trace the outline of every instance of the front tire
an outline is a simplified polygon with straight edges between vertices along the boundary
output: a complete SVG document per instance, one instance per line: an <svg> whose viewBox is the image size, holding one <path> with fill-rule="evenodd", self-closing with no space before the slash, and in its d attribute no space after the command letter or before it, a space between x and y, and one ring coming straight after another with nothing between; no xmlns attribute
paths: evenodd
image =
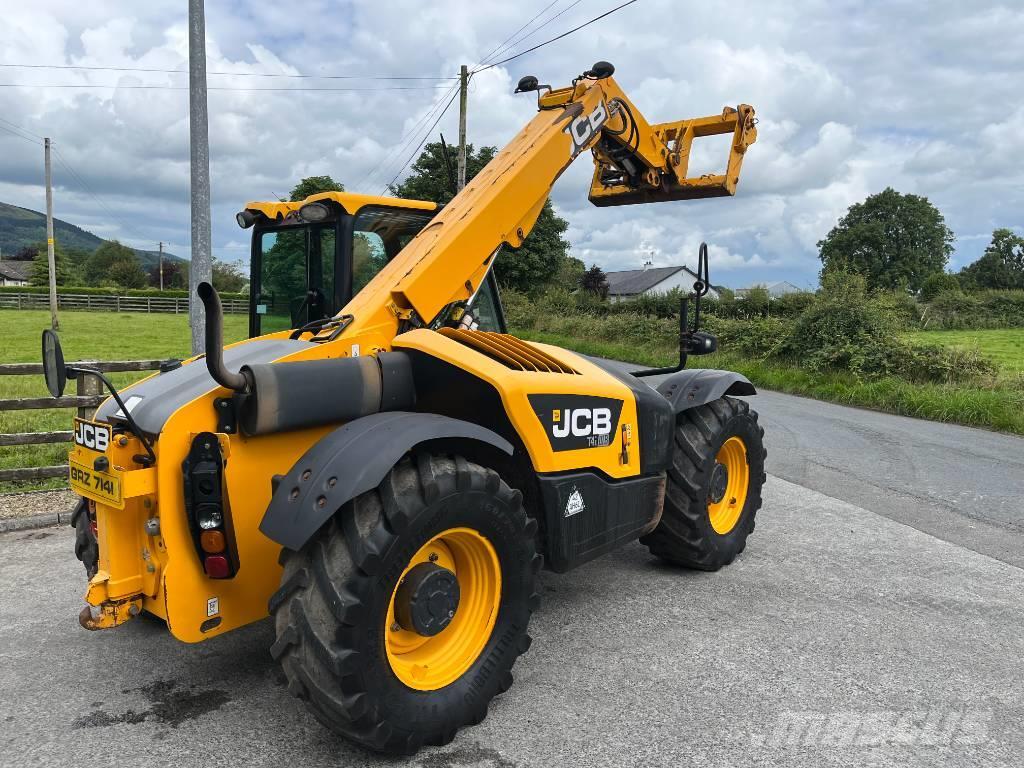
<svg viewBox="0 0 1024 768"><path fill-rule="evenodd" d="M744 550L747 538L754 529L755 516L762 503L761 491L766 478L764 467L763 429L758 425L757 414L742 400L725 397L685 411L678 416L674 439L672 463L668 471L663 516L655 530L641 540L654 555L671 563L694 569L714 571L730 563Z"/></svg>
<svg viewBox="0 0 1024 768"><path fill-rule="evenodd" d="M290 691L305 702L322 724L375 751L411 755L424 744L448 744L459 728L484 720L490 700L511 686L513 662L529 648L528 621L539 600L533 581L542 561L533 544L537 525L525 515L520 492L510 489L496 473L456 457L422 455L401 461L376 489L345 505L299 553L285 553L282 586L269 602L278 637L270 652L282 666Z"/></svg>

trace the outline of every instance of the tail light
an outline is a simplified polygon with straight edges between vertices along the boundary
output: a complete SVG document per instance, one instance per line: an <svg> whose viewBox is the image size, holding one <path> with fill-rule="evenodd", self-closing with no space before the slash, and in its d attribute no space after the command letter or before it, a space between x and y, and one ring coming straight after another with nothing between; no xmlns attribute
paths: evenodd
<svg viewBox="0 0 1024 768"><path fill-rule="evenodd" d="M237 572L239 565L224 478L224 461L217 436L212 433L201 433L194 438L187 458L183 463L185 505L191 533L198 556L208 577L217 579L232 578Z"/></svg>

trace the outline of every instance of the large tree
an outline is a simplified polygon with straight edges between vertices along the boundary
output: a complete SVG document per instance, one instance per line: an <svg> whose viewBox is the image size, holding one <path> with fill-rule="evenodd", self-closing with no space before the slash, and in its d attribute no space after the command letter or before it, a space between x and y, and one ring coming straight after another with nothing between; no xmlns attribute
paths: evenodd
<svg viewBox="0 0 1024 768"><path fill-rule="evenodd" d="M30 248L36 252L29 270L29 284L35 286L49 286L49 272L48 251L45 241L31 246L27 246L25 250ZM61 286L73 283L72 273L65 253L59 243L55 243L54 251L55 257L55 284Z"/></svg>
<svg viewBox="0 0 1024 768"><path fill-rule="evenodd" d="M992 240L978 260L964 268L961 273L965 283L971 287L1001 289L1024 289L1024 237L1018 236L1011 229L1001 228L993 231Z"/></svg>
<svg viewBox="0 0 1024 768"><path fill-rule="evenodd" d="M303 200L309 196L315 194L331 191L344 192L344 185L335 181L330 175L320 175L303 178L290 192L289 200L295 202Z"/></svg>
<svg viewBox="0 0 1024 768"><path fill-rule="evenodd" d="M112 276L112 271L115 264L122 261L133 262L137 264L138 260L134 251L116 240L109 240L103 242L84 263L83 270L86 283L93 286L108 285L116 282Z"/></svg>
<svg viewBox="0 0 1024 768"><path fill-rule="evenodd" d="M519 249L504 249L495 264L496 275L501 285L527 291L550 281L558 274L568 256L569 244L563 236L568 226L567 222L555 214L550 201L546 201L533 229ZM427 200L446 205L455 195L456 148L448 146L447 162L441 142L428 143L412 167L412 173L400 184L391 186L392 193L402 198ZM467 144L467 180L471 180L496 155L496 147L482 147L478 150Z"/></svg>
<svg viewBox="0 0 1024 768"><path fill-rule="evenodd" d="M946 226L942 214L924 197L909 194L903 195L889 187L880 193L868 197L864 202L853 205L824 239L818 242L824 274L847 270L862 275L870 289L908 289L917 291L928 276L943 270L953 249L954 233Z"/></svg>

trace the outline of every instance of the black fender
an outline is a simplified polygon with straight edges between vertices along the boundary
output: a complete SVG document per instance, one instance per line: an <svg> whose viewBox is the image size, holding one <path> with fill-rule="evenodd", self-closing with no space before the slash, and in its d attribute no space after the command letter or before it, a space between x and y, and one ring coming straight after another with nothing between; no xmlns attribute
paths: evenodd
<svg viewBox="0 0 1024 768"><path fill-rule="evenodd" d="M326 435L302 456L284 477L275 480L274 492L260 525L260 531L270 539L291 550L299 550L342 505L359 495L376 487L407 452L427 441L452 438L482 442L511 455L513 445L491 430L469 422L436 414L393 411L358 418Z"/></svg>
<svg viewBox="0 0 1024 768"><path fill-rule="evenodd" d="M686 369L666 377L657 387L657 391L667 399L677 415L686 410L718 399L726 395L735 396L757 395L756 389L747 378L735 372L711 369Z"/></svg>

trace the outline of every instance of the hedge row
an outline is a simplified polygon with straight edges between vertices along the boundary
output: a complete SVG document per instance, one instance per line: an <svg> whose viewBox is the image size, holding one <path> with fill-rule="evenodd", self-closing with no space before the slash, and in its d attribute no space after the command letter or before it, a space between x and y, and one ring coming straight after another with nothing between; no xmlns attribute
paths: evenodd
<svg viewBox="0 0 1024 768"><path fill-rule="evenodd" d="M922 307L918 326L927 329L969 330L993 328L1024 328L1024 290L991 290L966 293L955 290L940 292L927 304Z"/></svg>
<svg viewBox="0 0 1024 768"><path fill-rule="evenodd" d="M62 294L145 297L164 298L188 298L188 291L182 290L136 289L127 289L112 287L94 287L58 286L57 293ZM48 294L49 290L47 286L0 286L0 293L13 294ZM248 300L250 294L220 292L221 299L235 299Z"/></svg>

